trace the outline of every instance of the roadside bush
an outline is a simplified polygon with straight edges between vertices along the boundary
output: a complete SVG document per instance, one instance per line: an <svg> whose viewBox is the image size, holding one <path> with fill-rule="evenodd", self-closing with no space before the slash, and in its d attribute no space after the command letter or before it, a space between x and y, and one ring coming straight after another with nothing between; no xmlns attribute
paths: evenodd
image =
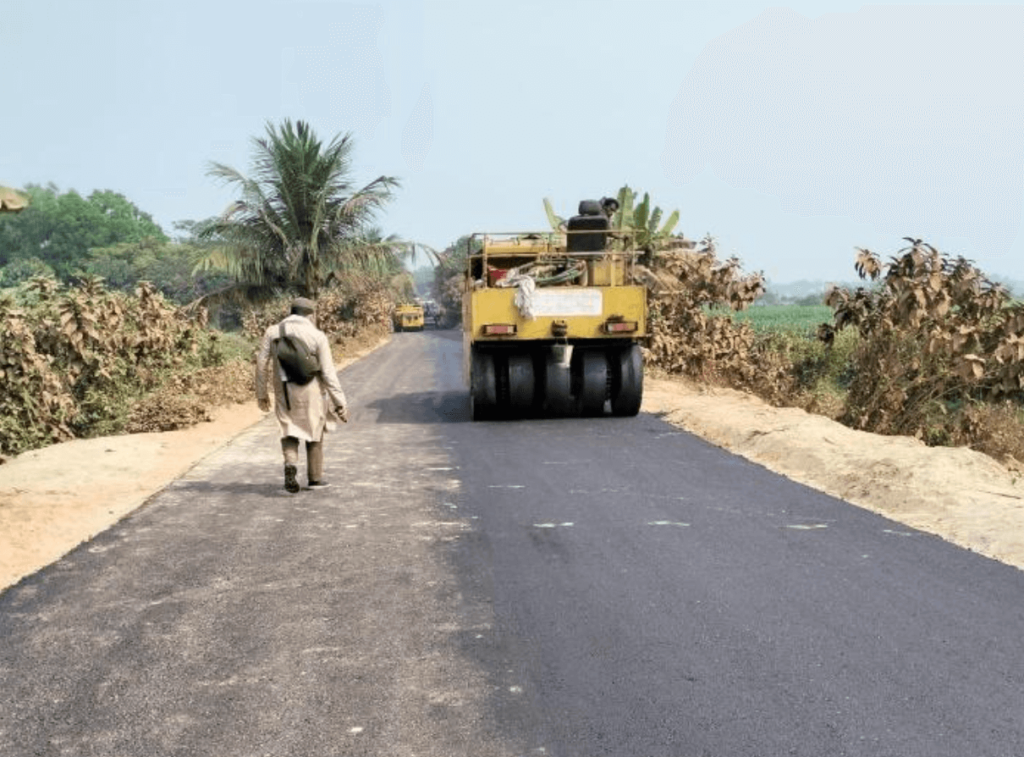
<svg viewBox="0 0 1024 757"><path fill-rule="evenodd" d="M224 362L217 365L196 367L166 375L161 383L130 406L124 420L124 432L131 433L177 430L190 427L200 422L212 419L212 410L218 407L250 401L255 397L255 383L252 346L250 342L237 341L238 346L246 345L243 356L224 353Z"/></svg>
<svg viewBox="0 0 1024 757"><path fill-rule="evenodd" d="M238 332L213 332L210 344L217 350L213 357L214 365L239 360L247 361L251 359L255 341Z"/></svg>
<svg viewBox="0 0 1024 757"><path fill-rule="evenodd" d="M847 391L853 376L853 355L859 340L858 334L850 331L837 335L827 344L815 335L801 334L783 330L759 334L759 339L763 340L762 350L776 353L781 364L787 366L788 380L776 383L775 404L796 407L837 420L843 415ZM751 390L764 397L764 394L755 383Z"/></svg>
<svg viewBox="0 0 1024 757"><path fill-rule="evenodd" d="M773 404L801 407L856 428L884 434L914 436L932 445L967 445L1003 460L1024 460L1024 304L1012 301L1008 290L988 279L964 257L950 258L917 239L883 265L877 255L860 249L855 268L861 277L874 283L858 289L834 288L825 295L833 321L819 326L814 336L780 328L757 330L723 312L741 312L764 291L760 275L742 276L735 258L723 264L715 259L713 242L706 239L702 245L665 250L653 257L649 268L639 268L638 278L648 284L651 334L647 356L650 365L701 380L751 391Z"/></svg>
<svg viewBox="0 0 1024 757"><path fill-rule="evenodd" d="M764 293L764 279L761 273L744 275L736 257L723 262L717 260L714 240L708 237L699 246L682 240L652 255L648 266L636 266L636 278L647 286L649 297L649 338L646 353L647 362L668 372L684 374L701 381L719 383L752 390L771 401L778 402L791 393L792 380L785 355L772 347L769 341L759 338L750 324L715 312L742 311Z"/></svg>
<svg viewBox="0 0 1024 757"><path fill-rule="evenodd" d="M980 443L983 424L978 424L978 403L1008 403L1019 408L1024 400L1024 304L1011 302L1007 289L990 281L980 270L963 257L949 258L921 240L907 240L911 243L885 264L869 250L860 250L856 265L860 277L880 282L873 289L832 289L826 301L834 309L835 331L852 328L861 336L853 356L853 372L842 420L852 427L881 433L913 435L930 444Z"/></svg>
<svg viewBox="0 0 1024 757"><path fill-rule="evenodd" d="M200 422L213 419L208 409L199 398L185 396L165 391L161 391L146 396L133 406L128 416L125 429L129 433L137 433L175 430L190 427Z"/></svg>
<svg viewBox="0 0 1024 757"><path fill-rule="evenodd" d="M55 277L54 269L36 257L29 257L16 260L0 268L0 286L7 287L14 287L38 276Z"/></svg>
<svg viewBox="0 0 1024 757"><path fill-rule="evenodd" d="M67 287L48 277L37 277L0 298L0 454L11 455L58 441L123 431L132 403L160 384L165 375L220 361L214 335L205 328L205 312L199 311L193 317L167 303L151 285L143 281L132 295L106 291L99 277L85 277L78 286Z"/></svg>
<svg viewBox="0 0 1024 757"><path fill-rule="evenodd" d="M1004 401L997 403L972 402L968 404L959 415L959 426L953 434L952 443L960 445L967 445L994 458L1001 460L1016 470L1024 472L1024 410L1019 403Z"/></svg>
<svg viewBox="0 0 1024 757"><path fill-rule="evenodd" d="M368 330L383 333L390 328L391 316L395 302L395 294L386 282L369 277L352 276L343 283L339 282L321 291L317 296L317 325L334 344L349 339ZM278 297L258 306L250 306L245 310L242 320L242 332L245 337L258 344L267 328L288 315L294 295L283 294Z"/></svg>

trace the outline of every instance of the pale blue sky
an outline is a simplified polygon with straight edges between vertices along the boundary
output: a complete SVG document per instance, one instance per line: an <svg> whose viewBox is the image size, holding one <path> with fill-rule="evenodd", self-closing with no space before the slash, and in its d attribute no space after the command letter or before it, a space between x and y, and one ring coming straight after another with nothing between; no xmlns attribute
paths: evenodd
<svg viewBox="0 0 1024 757"><path fill-rule="evenodd" d="M252 138L283 117L309 121L323 139L351 131L356 142L355 178L365 182L383 173L400 178L403 187L380 220L384 230L440 248L473 231L520 231L546 227L542 199L550 196L561 216L573 215L579 200L614 193L623 183L650 194L663 209L681 211L680 229L693 239L712 233L723 257L738 255L747 271L761 270L777 283L799 279L854 280L854 247L867 247L888 257L911 235L974 260L989 274L1024 280L1024 244L1020 232L1024 195L1024 5L863 4L850 2L763 2L396 0L364 3L280 1L208 2L0 0L0 49L4 60L3 116L0 120L0 184L54 183L61 189L120 191L171 233L173 221L217 215L233 197L205 174L210 160L249 170Z"/></svg>

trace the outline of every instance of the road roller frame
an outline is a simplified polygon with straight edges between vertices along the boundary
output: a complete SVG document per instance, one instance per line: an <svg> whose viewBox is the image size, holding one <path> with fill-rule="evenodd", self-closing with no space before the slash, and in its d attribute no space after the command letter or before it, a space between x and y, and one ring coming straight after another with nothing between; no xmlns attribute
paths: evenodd
<svg viewBox="0 0 1024 757"><path fill-rule="evenodd" d="M640 346L647 333L646 287L633 283L633 269L638 253L622 238L608 239L612 233L602 229L599 243L592 228L573 232L572 225L567 233L538 232L473 234L469 248L478 252L468 257L463 300L464 369L474 419L594 416L606 415L629 416L638 414L642 398L643 364ZM586 242L582 251L572 240L575 232Z"/></svg>

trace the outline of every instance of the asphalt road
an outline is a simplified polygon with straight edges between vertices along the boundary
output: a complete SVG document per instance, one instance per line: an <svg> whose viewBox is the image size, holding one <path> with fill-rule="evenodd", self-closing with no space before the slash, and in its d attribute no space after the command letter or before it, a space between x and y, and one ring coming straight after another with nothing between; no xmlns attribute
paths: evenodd
<svg viewBox="0 0 1024 757"><path fill-rule="evenodd" d="M404 334L341 374L354 408L352 422L326 442L330 490L284 494L275 425L263 422L202 463L109 531L0 596L0 756L25 755L247 755L520 755L645 757L823 755L961 757L1024 755L1024 573L797 485L651 417L471 423L461 379L461 345L457 331Z"/></svg>

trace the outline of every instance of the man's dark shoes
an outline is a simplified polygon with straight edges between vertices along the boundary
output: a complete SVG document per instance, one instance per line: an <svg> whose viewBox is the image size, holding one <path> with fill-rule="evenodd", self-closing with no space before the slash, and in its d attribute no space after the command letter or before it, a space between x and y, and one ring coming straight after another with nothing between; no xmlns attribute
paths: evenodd
<svg viewBox="0 0 1024 757"><path fill-rule="evenodd" d="M297 479L297 466L293 465L285 465L285 483L284 487L287 492L292 493L296 493L301 489Z"/></svg>
<svg viewBox="0 0 1024 757"><path fill-rule="evenodd" d="M323 480L319 481L308 481L308 488L312 490L328 488L330 485L330 483L326 481Z"/></svg>

